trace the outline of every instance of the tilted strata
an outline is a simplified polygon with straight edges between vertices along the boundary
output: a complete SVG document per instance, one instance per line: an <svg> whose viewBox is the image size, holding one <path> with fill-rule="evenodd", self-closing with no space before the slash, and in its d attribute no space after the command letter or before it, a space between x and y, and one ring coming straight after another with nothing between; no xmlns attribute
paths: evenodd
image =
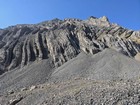
<svg viewBox="0 0 140 105"><path fill-rule="evenodd" d="M28 25L21 25L11 26L7 28L3 29L0 30L0 73L13 69L17 67L21 68L31 63L31 62L38 61L45 59L51 58L53 63L55 67L58 67L62 65L62 64L75 57L82 51L93 54L97 53L102 50L106 48L110 48L122 53L130 57L135 57L140 51L140 31L135 31L126 29L118 25L110 23L107 18L107 17L104 16L100 18L95 18L93 16L86 20L72 19L66 19L62 20L56 19L50 21L46 21L38 24Z"/></svg>

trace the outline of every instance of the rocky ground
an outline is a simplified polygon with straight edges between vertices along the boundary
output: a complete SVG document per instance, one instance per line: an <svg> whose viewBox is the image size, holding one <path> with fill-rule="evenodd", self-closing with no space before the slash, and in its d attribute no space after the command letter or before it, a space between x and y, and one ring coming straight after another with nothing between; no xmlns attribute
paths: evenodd
<svg viewBox="0 0 140 105"><path fill-rule="evenodd" d="M124 80L116 81L109 81L103 82L105 81L86 80L85 78L75 78L75 79L67 81L64 81L60 83L49 83L33 86L29 87L25 87L23 88L19 91L12 91L12 90L5 94L1 95L0 100L1 105L139 105L140 103L140 82L139 80L134 82L134 81L129 80L125 81Z"/></svg>

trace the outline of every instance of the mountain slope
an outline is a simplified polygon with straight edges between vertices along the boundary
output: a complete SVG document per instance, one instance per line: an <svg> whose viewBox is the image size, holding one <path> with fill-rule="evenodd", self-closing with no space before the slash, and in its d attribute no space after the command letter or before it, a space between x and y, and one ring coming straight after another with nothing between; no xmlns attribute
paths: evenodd
<svg viewBox="0 0 140 105"><path fill-rule="evenodd" d="M110 49L106 49L94 55L88 54L82 52L76 57L66 62L66 63L59 67L54 69L53 65L51 64L49 60L44 60L39 62L35 62L30 65L24 67L23 69L19 70L20 69L13 70L4 74L0 77L0 82L1 86L0 93L2 94L8 91L8 90L12 90L16 91L20 89L21 88L28 87L34 85L41 84L47 82L63 82L71 80L75 78L83 78L91 80L102 81L107 81L134 80L138 80L140 77L140 62L137 61L133 59L119 53L114 50Z"/></svg>
<svg viewBox="0 0 140 105"><path fill-rule="evenodd" d="M4 29L0 29L0 104L5 105L29 105L68 104L76 105L83 104L93 105L95 104L99 105L102 103L106 105L111 105L138 104L140 101L139 92L140 64L140 31L135 31L126 29L116 24L110 23L107 17L104 16L100 18L98 18L91 16L88 20L71 19L67 19L61 20L57 19L46 21L36 24L27 24L12 26L8 27Z"/></svg>
<svg viewBox="0 0 140 105"><path fill-rule="evenodd" d="M46 59L51 58L53 63L55 67L58 67L62 65L62 64L75 57L82 51L89 53L95 54L96 53L103 50L105 48L111 48L122 53L131 57L133 57L140 51L140 47L139 42L140 32L125 29L117 25L109 23L108 19L105 17L99 18L91 17L87 20L69 19L62 20L56 19L50 21L44 22L38 24L30 25L18 25L9 27L0 31L0 65L1 73L5 72L6 71L11 70L17 67L21 68L30 63L35 61L39 61L43 59Z"/></svg>
<svg viewBox="0 0 140 105"><path fill-rule="evenodd" d="M15 87L20 88L18 87L29 86L35 84L43 83L49 79L49 78L54 79L58 77L69 77L74 74L78 75L87 76L87 78L102 79L114 79L120 77L124 79L128 78L129 79L135 76L139 76L139 65L136 61L125 58L127 57L122 56L111 50L103 50L107 48L112 49L125 55L129 57L138 59L137 55L139 54L140 50L140 32L126 29L118 25L110 23L106 16L99 18L92 17L86 20L72 19L66 19L62 20L56 19L49 21L42 22L38 24L27 24L21 25L11 26L5 29L0 30L0 73L4 75L0 75L1 89L2 91ZM133 74L131 70L135 71L133 76L129 74ZM91 56L87 56L86 54L90 55ZM126 69L131 68L128 70Z"/></svg>
<svg viewBox="0 0 140 105"><path fill-rule="evenodd" d="M61 81L74 78L81 77L82 77L95 80L116 80L125 79L125 80L134 78L137 79L140 77L140 62L137 61L121 54L113 50L109 49L106 49L94 55L87 55L83 53L79 54L76 58L74 58L55 70L52 75L52 79L56 78L57 82L58 81L59 77Z"/></svg>
<svg viewBox="0 0 140 105"><path fill-rule="evenodd" d="M27 87L34 85L40 84L45 82L49 80L48 79L53 71L55 71L52 69L54 69L52 65L53 64L50 64L49 60L45 60L38 62L34 62L34 63L21 69L16 69L8 72L0 76L0 95L10 90L16 90L20 88Z"/></svg>

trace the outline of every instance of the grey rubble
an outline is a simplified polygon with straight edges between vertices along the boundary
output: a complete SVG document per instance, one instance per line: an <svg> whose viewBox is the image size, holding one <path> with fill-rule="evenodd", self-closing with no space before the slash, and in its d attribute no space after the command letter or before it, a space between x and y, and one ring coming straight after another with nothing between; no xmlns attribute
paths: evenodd
<svg viewBox="0 0 140 105"><path fill-rule="evenodd" d="M60 105L68 105L66 104L73 105L84 105L82 104L89 105L135 105L139 105L140 101L139 99L140 93L140 82L138 81L123 81L105 82L101 81L87 80L84 78L80 78L76 79L71 79L71 80L59 83L43 84L35 86L37 87L31 91L30 92L30 88L28 88L25 90L24 91L20 90L19 91L9 95L4 95L0 97L0 101L2 105Z"/></svg>
<svg viewBox="0 0 140 105"><path fill-rule="evenodd" d="M91 16L88 20L71 19L67 19L61 20L57 19L46 21L36 24L27 24L12 26L4 29L0 29L0 104L5 105L48 105L63 104L80 105L78 104L97 105L103 104L108 105L123 105L130 104L130 105L139 103L139 88L140 62L140 31L135 31L126 29L116 24L110 23L108 18L104 16L100 18L98 18ZM132 90L133 87L137 90Z"/></svg>

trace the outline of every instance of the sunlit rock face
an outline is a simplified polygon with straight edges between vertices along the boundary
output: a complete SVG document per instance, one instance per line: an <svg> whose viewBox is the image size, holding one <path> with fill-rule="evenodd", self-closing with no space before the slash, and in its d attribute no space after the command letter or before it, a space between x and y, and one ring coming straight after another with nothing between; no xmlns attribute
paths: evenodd
<svg viewBox="0 0 140 105"><path fill-rule="evenodd" d="M25 25L27 24L21 25L11 26L7 28L3 29L0 29L0 65L1 73L18 67L21 68L33 62L39 61L44 59L48 59L50 58L52 62L51 62L56 68L60 66L69 60L77 56L79 53L84 51L86 53L95 54L101 51L106 48L114 49L117 51L130 57L134 57L138 53L140 52L140 32L126 29L118 25L110 23L107 17L104 16L100 18L98 18L91 16L90 18L86 20L74 19L66 19L62 20L56 19L39 23L40 24Z"/></svg>

